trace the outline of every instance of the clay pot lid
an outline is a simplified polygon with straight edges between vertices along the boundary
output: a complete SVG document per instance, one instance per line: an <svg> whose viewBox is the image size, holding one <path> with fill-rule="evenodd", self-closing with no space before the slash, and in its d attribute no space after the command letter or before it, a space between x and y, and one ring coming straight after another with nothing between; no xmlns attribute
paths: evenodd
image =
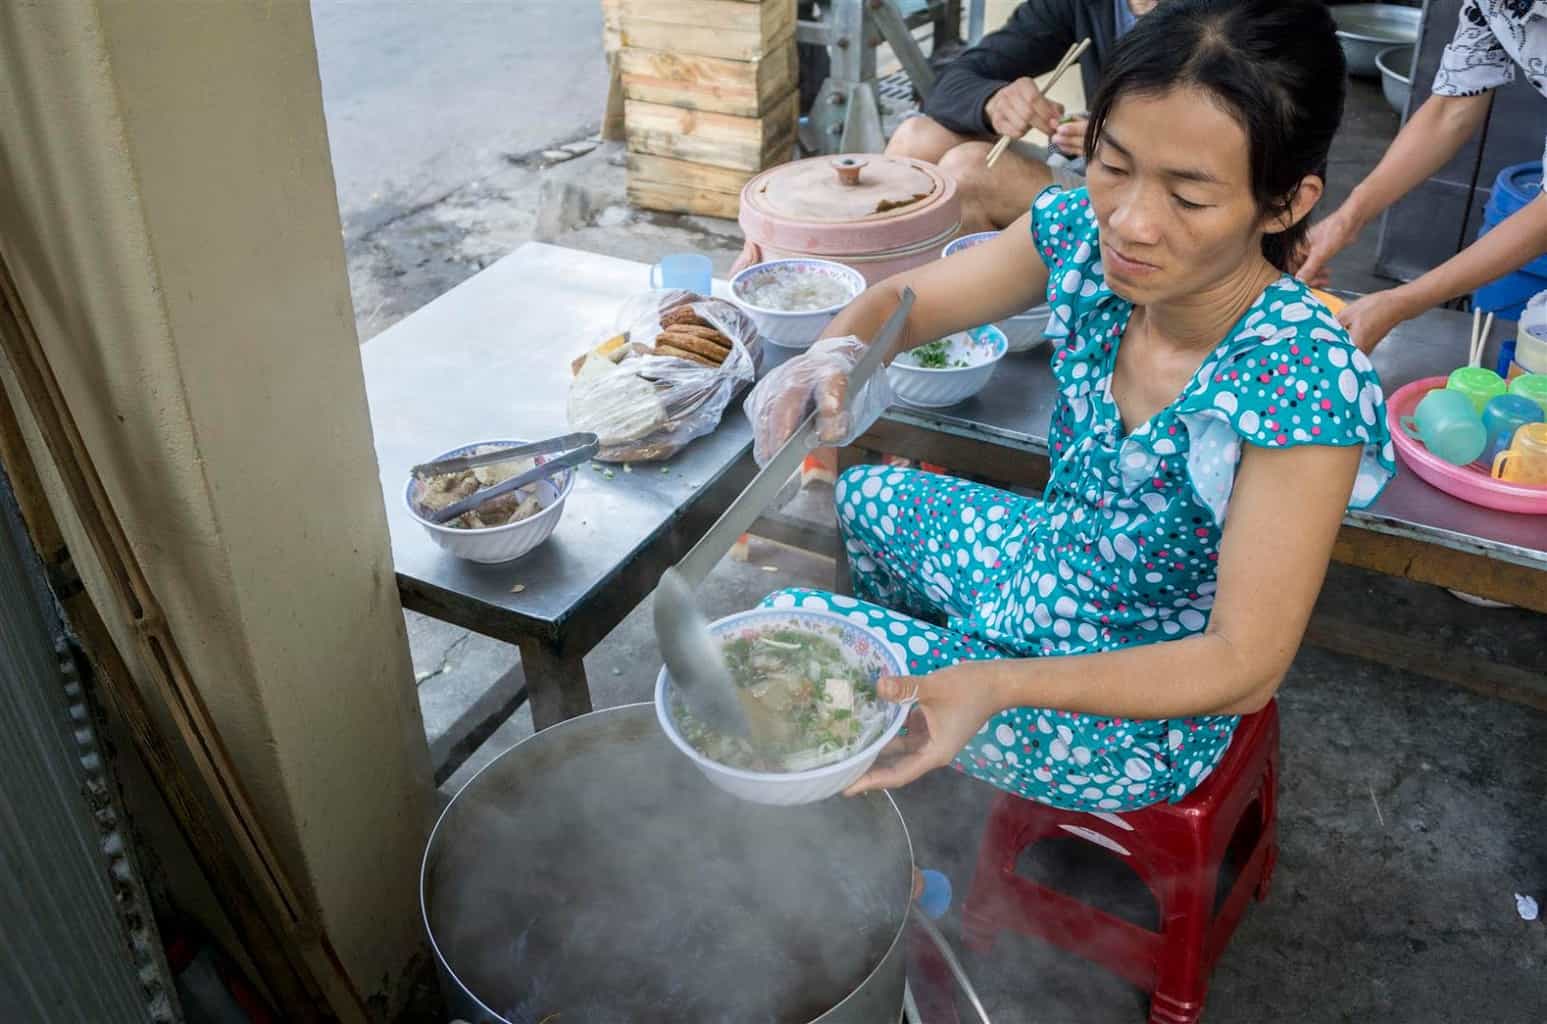
<svg viewBox="0 0 1547 1024"><path fill-rule="evenodd" d="M954 181L937 167L921 161L870 154L852 154L834 157L816 157L779 166L752 178L742 191L740 223L749 240L778 249L828 255L855 255L904 249L953 233L960 223L960 208Z"/></svg>

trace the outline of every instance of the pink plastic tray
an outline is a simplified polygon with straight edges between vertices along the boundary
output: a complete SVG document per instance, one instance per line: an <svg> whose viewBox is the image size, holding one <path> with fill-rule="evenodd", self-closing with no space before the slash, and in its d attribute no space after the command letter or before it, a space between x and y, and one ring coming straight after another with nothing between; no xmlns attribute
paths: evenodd
<svg viewBox="0 0 1547 1024"><path fill-rule="evenodd" d="M1437 376L1418 380L1404 386L1387 398L1388 426L1395 446L1404 461L1420 478L1439 489L1469 503L1508 512L1547 515L1547 488L1510 483L1494 478L1476 466L1456 466L1435 456L1419 441L1409 437L1400 425L1401 418L1413 415L1418 404L1431 390L1444 387L1448 378Z"/></svg>

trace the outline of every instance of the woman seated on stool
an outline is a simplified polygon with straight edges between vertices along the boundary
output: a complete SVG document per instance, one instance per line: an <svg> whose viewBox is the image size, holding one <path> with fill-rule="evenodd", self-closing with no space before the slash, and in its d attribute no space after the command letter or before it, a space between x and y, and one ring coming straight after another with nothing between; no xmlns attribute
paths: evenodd
<svg viewBox="0 0 1547 1024"><path fill-rule="evenodd" d="M1022 310L1046 298L1054 309L1052 366L1059 392L1050 430L1051 478L1041 501L942 476L888 467L858 467L841 476L835 498L858 600L803 589L774 593L765 603L830 608L865 620L904 651L912 677L882 681L885 699L918 698L906 737L851 792L902 785L947 763L1013 793L1071 809L1121 811L1187 796L1220 761L1239 718L1270 701L1297 652L1346 507L1370 504L1394 470L1378 378L1335 319L1285 268L1324 189L1320 174L1343 108L1344 62L1332 19L1319 0L1170 0L1143 19L1118 47L1091 114L1089 187L1042 192L1026 215L994 241L871 287L833 322L828 338L767 376L748 401L760 459L774 451L816 402L825 442L842 443L876 399L861 393L851 415L843 413L847 371L910 286L917 296L897 351Z"/></svg>

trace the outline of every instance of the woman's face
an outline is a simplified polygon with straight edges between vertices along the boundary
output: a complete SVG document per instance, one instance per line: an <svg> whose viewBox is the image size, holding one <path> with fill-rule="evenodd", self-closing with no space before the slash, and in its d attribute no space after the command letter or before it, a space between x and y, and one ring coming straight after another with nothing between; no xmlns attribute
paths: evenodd
<svg viewBox="0 0 1547 1024"><path fill-rule="evenodd" d="M1138 304L1151 304L1200 294L1261 262L1263 219L1251 191L1247 135L1241 126L1202 90L1185 86L1160 94L1124 96L1113 106L1088 169L1089 196L1099 223L1102 263L1107 282L1116 294Z"/></svg>

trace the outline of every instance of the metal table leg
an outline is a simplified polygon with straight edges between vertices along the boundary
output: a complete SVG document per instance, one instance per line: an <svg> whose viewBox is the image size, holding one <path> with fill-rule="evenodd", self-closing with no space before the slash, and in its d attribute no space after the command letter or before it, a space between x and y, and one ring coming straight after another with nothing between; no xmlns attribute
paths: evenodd
<svg viewBox="0 0 1547 1024"><path fill-rule="evenodd" d="M985 34L986 0L969 0L967 37L966 41L969 46L976 46Z"/></svg>
<svg viewBox="0 0 1547 1024"><path fill-rule="evenodd" d="M811 142L820 153L881 152L886 147L876 83L876 42L884 37L920 94L927 95L933 83L933 72L893 0L835 0L825 8L822 21L798 23L797 40L802 43L827 46L832 67L810 111Z"/></svg>
<svg viewBox="0 0 1547 1024"><path fill-rule="evenodd" d="M582 657L578 654L563 652L547 639L528 637L520 639L519 646L535 729L541 730L573 717L590 712L593 708Z"/></svg>

